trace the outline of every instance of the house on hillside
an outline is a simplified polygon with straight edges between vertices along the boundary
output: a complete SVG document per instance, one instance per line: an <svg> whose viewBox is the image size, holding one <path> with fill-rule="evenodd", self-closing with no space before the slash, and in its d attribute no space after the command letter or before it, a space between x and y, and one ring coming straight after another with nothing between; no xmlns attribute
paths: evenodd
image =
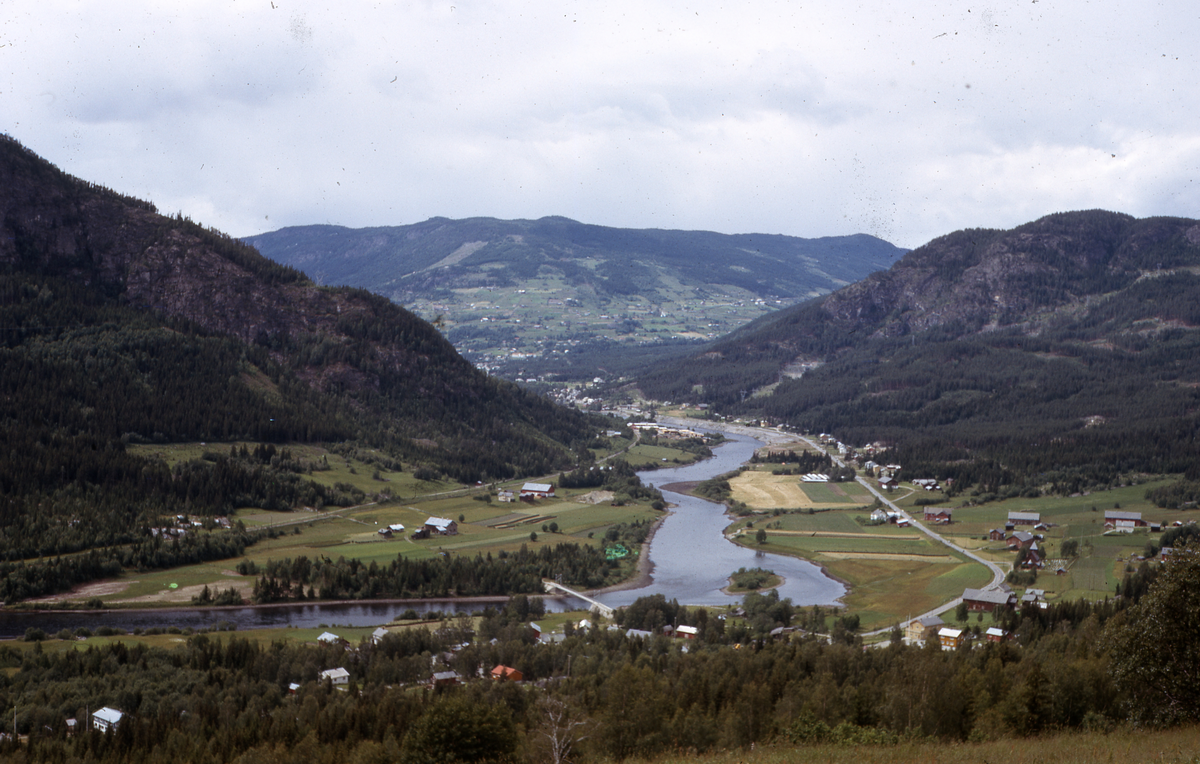
<svg viewBox="0 0 1200 764"><path fill-rule="evenodd" d="M999 590L968 589L964 589L962 597L970 612L979 612L986 611L990 612L1002 607L1011 607L1015 605L1015 597L1012 593Z"/></svg>
<svg viewBox="0 0 1200 764"><path fill-rule="evenodd" d="M513 491L506 489L501 489L498 493L498 501L505 503L510 503L514 501L514 495Z"/></svg>
<svg viewBox="0 0 1200 764"><path fill-rule="evenodd" d="M445 535L457 535L458 532L456 520L430 516L426 521L424 527L428 530L430 534Z"/></svg>
<svg viewBox="0 0 1200 764"><path fill-rule="evenodd" d="M343 667L326 670L319 673L319 678L322 683L327 680L331 682L334 687L344 686L348 685L350 673Z"/></svg>
<svg viewBox="0 0 1200 764"><path fill-rule="evenodd" d="M918 478L911 481L915 487L921 488L927 491L935 491L940 490L940 485L936 479L928 478Z"/></svg>
<svg viewBox="0 0 1200 764"><path fill-rule="evenodd" d="M111 729L115 730L117 726L121 723L124 713L116 709L105 706L92 714L92 718L93 728L103 733Z"/></svg>
<svg viewBox="0 0 1200 764"><path fill-rule="evenodd" d="M381 626L374 631L371 636L371 640L373 644L379 644L390 632L385 628Z"/></svg>
<svg viewBox="0 0 1200 764"><path fill-rule="evenodd" d="M890 492L896 490L899 486L899 480L894 477L888 476L879 478L879 487Z"/></svg>
<svg viewBox="0 0 1200 764"><path fill-rule="evenodd" d="M924 641L932 637L936 637L939 629L946 625L942 619L936 615L927 615L910 621L906 629L905 636L911 642L917 642Z"/></svg>
<svg viewBox="0 0 1200 764"><path fill-rule="evenodd" d="M1005 540L1005 531L1002 529L991 529L989 532L989 540L997 541L1001 541Z"/></svg>
<svg viewBox="0 0 1200 764"><path fill-rule="evenodd" d="M524 499L545 498L555 498L555 489L553 484L545 483L534 483L530 482L523 485L520 492L520 498Z"/></svg>
<svg viewBox="0 0 1200 764"><path fill-rule="evenodd" d="M1028 605L1041 606L1045 604L1045 590L1030 588L1024 592L1019 601L1022 606Z"/></svg>
<svg viewBox="0 0 1200 764"><path fill-rule="evenodd" d="M450 686L461 684L461 677L456 671L444 671L442 672L436 672L432 674L429 684L430 689L434 689L439 687Z"/></svg>
<svg viewBox="0 0 1200 764"><path fill-rule="evenodd" d="M987 629L985 636L988 642L999 643L1004 641L1008 638L1008 633L1004 629L994 626Z"/></svg>
<svg viewBox="0 0 1200 764"><path fill-rule="evenodd" d="M685 639L695 639L698 634L698 627L683 625L675 628L675 636Z"/></svg>
<svg viewBox="0 0 1200 764"><path fill-rule="evenodd" d="M502 665L498 665L490 671L492 679L498 681L505 681L518 682L523 681L523 673L516 669Z"/></svg>
<svg viewBox="0 0 1200 764"><path fill-rule="evenodd" d="M337 635L331 632L323 632L317 639L317 641L324 644L337 645L343 645L348 644L348 641Z"/></svg>
<svg viewBox="0 0 1200 764"><path fill-rule="evenodd" d="M956 649L965 642L965 631L963 630L950 627L942 627L938 632L938 637L943 650L950 649Z"/></svg>

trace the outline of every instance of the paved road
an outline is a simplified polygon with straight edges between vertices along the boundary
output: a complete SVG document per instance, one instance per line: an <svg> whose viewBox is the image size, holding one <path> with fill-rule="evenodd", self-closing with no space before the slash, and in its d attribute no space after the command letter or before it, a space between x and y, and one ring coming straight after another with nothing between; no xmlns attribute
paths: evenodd
<svg viewBox="0 0 1200 764"><path fill-rule="evenodd" d="M915 528L937 542L987 567L994 577L984 590L998 589L1004 581L1006 573L996 564L948 540L902 509L881 493L864 478L859 476L856 481L888 507L902 515ZM662 421L681 426L706 426L715 429L747 435L769 443L780 443L790 441L802 441L818 451L825 452L821 446L808 438L800 435L775 430L720 423L699 423L694 420L671 419L663 417ZM939 615L958 606L962 600L960 596L931 610L904 621L898 625L903 630L914 620L930 615ZM865 638L890 632L893 627L888 627L864 633ZM844 461L835 455L829 454L835 463L844 468Z"/></svg>
<svg viewBox="0 0 1200 764"><path fill-rule="evenodd" d="M909 513L895 504L864 478L859 475L855 480L888 507L899 513L908 520L911 526L926 534L933 540L987 567L993 576L992 581L983 589L990 590L999 588L1005 579L1005 572L995 563L984 559L973 552L955 544L928 527L922 522L917 520ZM962 600L961 596L928 611L900 623L899 628L904 629L913 621L928 615L938 615L958 606ZM864 633L865 637L882 634L892 631L890 627ZM820 446L807 438L799 436L800 440L819 450L823 450ZM842 460L831 454L831 458L840 466L845 466Z"/></svg>

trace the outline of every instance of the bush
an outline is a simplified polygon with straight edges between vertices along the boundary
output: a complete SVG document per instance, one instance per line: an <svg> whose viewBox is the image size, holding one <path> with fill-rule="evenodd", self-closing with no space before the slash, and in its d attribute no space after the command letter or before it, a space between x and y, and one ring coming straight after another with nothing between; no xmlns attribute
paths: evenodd
<svg viewBox="0 0 1200 764"><path fill-rule="evenodd" d="M38 642L46 640L48 638L45 631L36 627L30 627L25 630L24 641L29 642Z"/></svg>

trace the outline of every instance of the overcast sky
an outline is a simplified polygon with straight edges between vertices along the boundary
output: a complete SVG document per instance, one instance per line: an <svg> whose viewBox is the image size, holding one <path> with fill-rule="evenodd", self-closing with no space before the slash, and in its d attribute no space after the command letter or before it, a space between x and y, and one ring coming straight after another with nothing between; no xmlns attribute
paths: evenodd
<svg viewBox="0 0 1200 764"><path fill-rule="evenodd" d="M294 0L170 0L162 3L5 0L0 5L0 129L71 174L142 198L238 237L310 222L361 226L410 224L433 216L523 218L559 215L607 226L775 233L809 237L867 232L908 248L965 227L1010 227L1059 210L1104 208L1136 215L1200 216L1200 4L1193 0L905 0L671 3L658 0L323 3Z"/></svg>

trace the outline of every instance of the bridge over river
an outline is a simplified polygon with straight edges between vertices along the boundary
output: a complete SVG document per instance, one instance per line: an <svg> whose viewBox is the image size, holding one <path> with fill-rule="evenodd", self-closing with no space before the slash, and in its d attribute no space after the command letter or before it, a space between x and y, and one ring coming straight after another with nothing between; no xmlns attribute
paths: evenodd
<svg viewBox="0 0 1200 764"><path fill-rule="evenodd" d="M577 598L590 604L594 610L598 611L603 616L608 619L612 618L614 614L614 608L603 604L592 598L580 592L571 589L556 582L543 579L544 586L547 593L552 593L557 589L573 597Z"/></svg>

